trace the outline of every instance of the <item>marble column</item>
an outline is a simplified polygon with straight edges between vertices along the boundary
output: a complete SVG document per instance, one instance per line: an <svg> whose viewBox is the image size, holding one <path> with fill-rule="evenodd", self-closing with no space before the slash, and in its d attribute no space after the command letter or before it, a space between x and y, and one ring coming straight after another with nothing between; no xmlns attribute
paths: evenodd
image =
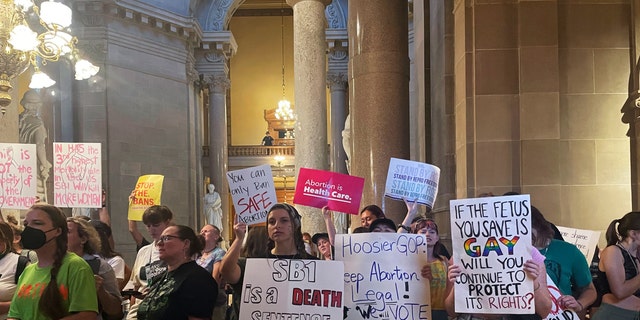
<svg viewBox="0 0 640 320"><path fill-rule="evenodd" d="M227 92L230 87L230 82L227 75L222 72L205 75L204 80L208 83L209 89L209 170L210 178L220 196L222 203L221 208L228 208L223 218L223 223L224 229L226 229L228 215L230 208L228 201L229 195L226 178L228 159L227 120L227 113L226 98ZM231 230L225 230L226 235Z"/></svg>
<svg viewBox="0 0 640 320"><path fill-rule="evenodd" d="M331 142L330 146L331 166L331 171L347 174L346 155L342 142L342 131L344 128L345 120L348 112L347 103L347 77L346 73L330 73L328 76L328 86L330 89L330 94Z"/></svg>
<svg viewBox="0 0 640 320"><path fill-rule="evenodd" d="M327 84L331 97L331 109L330 113L331 119L331 148L330 152L331 160L331 171L348 174L347 156L346 149L352 147L343 144L342 133L349 110L349 106L347 102L347 78L348 54L346 44L346 30L344 30L345 39L343 45L335 46L336 42L329 42L329 71L327 75ZM337 233L347 233L348 223L348 214L344 213L334 213L333 220Z"/></svg>
<svg viewBox="0 0 640 320"><path fill-rule="evenodd" d="M327 143L326 63L325 19L324 10L331 0L286 0L293 9L294 59L294 104L297 117L295 129L296 142L295 151L295 160L296 172L303 167L324 170L328 170ZM303 230L312 233L326 229L320 210L307 207L298 207L303 219Z"/></svg>
<svg viewBox="0 0 640 320"><path fill-rule="evenodd" d="M406 1L371 0L351 0L348 7L349 61L349 76L351 132L353 155L350 161L352 175L364 177L365 181L361 207L371 204L380 205L388 217L399 223L407 212L403 202L384 198L385 185L390 157L409 159L410 154L409 141L409 71L408 38L408 9ZM359 217L353 216L352 226L360 225Z"/></svg>

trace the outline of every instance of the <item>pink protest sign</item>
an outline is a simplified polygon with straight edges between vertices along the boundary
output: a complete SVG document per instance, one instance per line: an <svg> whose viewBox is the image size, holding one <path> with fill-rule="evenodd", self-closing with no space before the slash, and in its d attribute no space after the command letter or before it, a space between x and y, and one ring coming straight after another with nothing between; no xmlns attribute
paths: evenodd
<svg viewBox="0 0 640 320"><path fill-rule="evenodd" d="M61 207L71 207L100 208L102 205L102 192L101 143L54 143L54 205Z"/></svg>
<svg viewBox="0 0 640 320"><path fill-rule="evenodd" d="M7 209L27 209L34 204L37 192L37 181L36 144L10 144L0 143L0 208Z"/></svg>
<svg viewBox="0 0 640 320"><path fill-rule="evenodd" d="M326 171L305 168L301 168L297 180L295 193L293 203L319 208L327 206L334 211L352 214L358 214L364 185L364 178Z"/></svg>

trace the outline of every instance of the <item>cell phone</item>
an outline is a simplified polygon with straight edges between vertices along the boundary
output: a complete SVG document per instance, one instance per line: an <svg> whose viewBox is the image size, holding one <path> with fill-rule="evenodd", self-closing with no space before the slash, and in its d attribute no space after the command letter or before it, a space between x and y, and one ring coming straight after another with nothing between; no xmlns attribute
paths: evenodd
<svg viewBox="0 0 640 320"><path fill-rule="evenodd" d="M127 290L121 291L121 295L124 297L130 297L132 296L138 298L143 296L144 295L140 292L136 290L130 289L131 290Z"/></svg>

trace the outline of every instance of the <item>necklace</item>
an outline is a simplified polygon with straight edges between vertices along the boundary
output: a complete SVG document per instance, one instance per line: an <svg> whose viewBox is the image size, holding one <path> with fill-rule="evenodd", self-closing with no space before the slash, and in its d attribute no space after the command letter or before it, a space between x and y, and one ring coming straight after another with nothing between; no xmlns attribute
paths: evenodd
<svg viewBox="0 0 640 320"><path fill-rule="evenodd" d="M637 262L636 260L638 259L638 258L632 255L630 251L624 246L621 243L616 244L625 251L630 257L636 271L636 276L640 271L638 267Z"/></svg>

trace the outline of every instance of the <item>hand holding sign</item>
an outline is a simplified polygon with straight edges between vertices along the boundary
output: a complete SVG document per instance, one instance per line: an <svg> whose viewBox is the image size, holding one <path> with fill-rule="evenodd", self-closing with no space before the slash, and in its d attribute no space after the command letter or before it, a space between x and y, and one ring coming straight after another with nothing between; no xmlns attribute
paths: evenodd
<svg viewBox="0 0 640 320"><path fill-rule="evenodd" d="M245 224L250 225L265 222L268 211L277 201L277 197L270 165L263 165L234 171L227 172L227 178L235 209L239 220Z"/></svg>
<svg viewBox="0 0 640 320"><path fill-rule="evenodd" d="M142 220L142 215L147 208L153 205L161 205L161 195L164 176L162 175L145 175L140 177L139 178L136 187L132 192L129 197L130 202L129 205L128 218L129 220L140 221Z"/></svg>
<svg viewBox="0 0 640 320"><path fill-rule="evenodd" d="M519 196L478 198L455 200L450 201L451 215L452 243L455 258L454 263L462 268L455 281L456 300L455 304L456 312L467 313L501 313L525 314L533 311L533 282L527 270L536 275L540 273L535 267L525 263L530 258L531 236L531 208L528 194Z"/></svg>
<svg viewBox="0 0 640 320"><path fill-rule="evenodd" d="M391 157L385 187L385 196L398 200L406 198L415 199L419 203L425 205L432 210L437 195L440 170L438 167L424 163L394 158Z"/></svg>
<svg viewBox="0 0 640 320"><path fill-rule="evenodd" d="M334 211L352 214L358 214L364 183L363 178L327 171L318 170L306 168L301 168L298 177L296 185L296 189L293 202L299 204L317 208L321 208L327 206Z"/></svg>

